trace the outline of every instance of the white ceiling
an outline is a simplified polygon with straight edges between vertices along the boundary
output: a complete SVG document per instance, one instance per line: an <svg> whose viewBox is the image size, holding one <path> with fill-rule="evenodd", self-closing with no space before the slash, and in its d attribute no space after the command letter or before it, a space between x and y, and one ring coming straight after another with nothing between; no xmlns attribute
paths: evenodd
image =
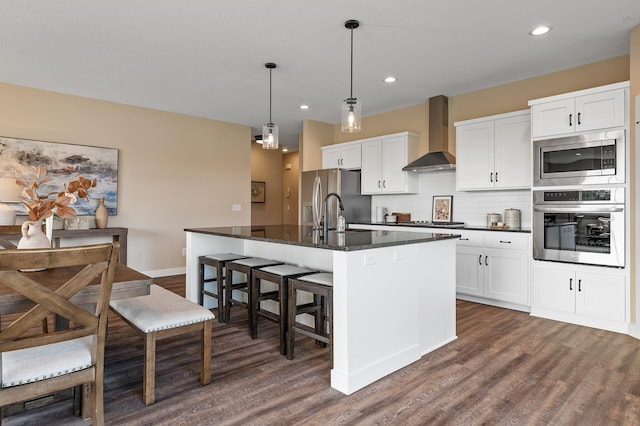
<svg viewBox="0 0 640 426"><path fill-rule="evenodd" d="M256 135L268 118L268 94L269 74L263 63L275 62L279 67L273 71L273 121L280 126L281 145L295 146L305 118L336 124L340 119L340 102L349 95L349 31L343 27L347 19L360 19L361 27L354 31L354 94L362 103L365 116L425 102L429 97L441 94L450 96L623 55L629 53L629 30L640 23L640 0L270 0L0 0L0 81L19 85L244 124L253 127ZM527 32L540 23L550 25L554 31L540 38L530 37ZM385 85L381 80L389 74L399 78L395 85ZM307 112L297 109L302 102L312 106Z"/></svg>

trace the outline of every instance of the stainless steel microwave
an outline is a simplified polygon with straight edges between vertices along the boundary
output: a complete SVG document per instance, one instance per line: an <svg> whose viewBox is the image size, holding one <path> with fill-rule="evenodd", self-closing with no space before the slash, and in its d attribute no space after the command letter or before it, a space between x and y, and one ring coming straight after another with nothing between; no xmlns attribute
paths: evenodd
<svg viewBox="0 0 640 426"><path fill-rule="evenodd" d="M625 183L625 165L626 161L625 152L625 130L612 131L593 133L561 138L534 141L533 163L533 183L534 187L592 184L612 184Z"/></svg>

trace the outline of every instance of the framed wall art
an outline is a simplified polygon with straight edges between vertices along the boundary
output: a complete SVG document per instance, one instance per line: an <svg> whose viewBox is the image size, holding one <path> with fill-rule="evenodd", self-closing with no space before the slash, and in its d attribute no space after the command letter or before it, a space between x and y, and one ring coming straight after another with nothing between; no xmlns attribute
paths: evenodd
<svg viewBox="0 0 640 426"><path fill-rule="evenodd" d="M90 191L90 201L78 200L73 206L78 215L94 215L98 204L98 198L104 198L106 207L110 216L115 216L117 212L118 174L118 150L113 148L107 148L4 137L0 137L0 177L19 178L27 175L33 171L33 167L46 166L47 174L53 180L42 186L42 193L57 192L64 190L64 184L81 176L90 179L97 179L97 186ZM18 215L27 215L26 208L20 203L11 203Z"/></svg>
<svg viewBox="0 0 640 426"><path fill-rule="evenodd" d="M251 203L265 203L265 199L266 183L259 181L251 181Z"/></svg>
<svg viewBox="0 0 640 426"><path fill-rule="evenodd" d="M448 195L446 196L433 196L433 203L432 220L434 223L439 222L452 222L452 210L453 196Z"/></svg>

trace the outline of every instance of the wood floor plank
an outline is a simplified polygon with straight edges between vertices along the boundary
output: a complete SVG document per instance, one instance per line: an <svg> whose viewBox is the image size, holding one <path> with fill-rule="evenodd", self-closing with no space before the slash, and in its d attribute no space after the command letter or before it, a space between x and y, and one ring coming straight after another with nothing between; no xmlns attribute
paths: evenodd
<svg viewBox="0 0 640 426"><path fill-rule="evenodd" d="M199 384L199 338L197 334L170 338L159 342L157 352L156 403L147 407L142 403L143 339L116 316L110 316L106 356L105 385L105 417L108 425L463 425L514 425L640 424L640 342L628 336L529 316L525 313L462 301L457 302L457 340L425 356L418 361L347 397L330 387L329 351L303 335L296 340L296 358L290 361L280 355L277 324L261 321L259 339L249 337L246 310L233 308L231 324L214 323L212 334L212 383L204 387ZM3 425L85 424L72 416L70 400L7 417ZM184 276L156 279L156 283L184 296Z"/></svg>

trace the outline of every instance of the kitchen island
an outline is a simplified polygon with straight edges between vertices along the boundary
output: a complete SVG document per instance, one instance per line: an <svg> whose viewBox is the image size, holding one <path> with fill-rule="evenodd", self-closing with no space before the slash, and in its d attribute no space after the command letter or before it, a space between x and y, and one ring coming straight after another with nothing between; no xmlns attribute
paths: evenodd
<svg viewBox="0 0 640 426"><path fill-rule="evenodd" d="M198 301L198 257L206 254L229 252L272 259L321 271L333 272L334 312L334 366L331 372L331 386L346 394L350 394L415 361L425 354L456 339L455 328L455 259L457 234L418 233L388 231L352 230L342 233L330 231L326 240L309 227L281 225L185 229L187 254L186 296L193 301Z"/></svg>

